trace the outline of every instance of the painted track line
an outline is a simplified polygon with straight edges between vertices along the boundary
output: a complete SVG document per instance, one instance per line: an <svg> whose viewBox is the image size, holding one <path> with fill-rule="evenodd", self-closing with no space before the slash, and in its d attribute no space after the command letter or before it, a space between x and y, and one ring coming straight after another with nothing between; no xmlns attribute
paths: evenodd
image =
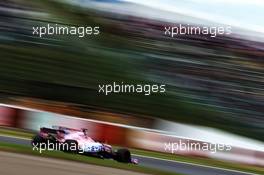
<svg viewBox="0 0 264 175"><path fill-rule="evenodd" d="M205 165L193 163L188 162L184 162L180 161L167 159L154 157L141 155L137 154L131 154L138 157L140 157L152 159L164 161L173 162L182 164L186 164L189 165L202 167L207 168L216 169L226 171L238 173L241 173L247 175L261 175L259 174L258 174L247 172L236 170L223 168L212 166Z"/></svg>

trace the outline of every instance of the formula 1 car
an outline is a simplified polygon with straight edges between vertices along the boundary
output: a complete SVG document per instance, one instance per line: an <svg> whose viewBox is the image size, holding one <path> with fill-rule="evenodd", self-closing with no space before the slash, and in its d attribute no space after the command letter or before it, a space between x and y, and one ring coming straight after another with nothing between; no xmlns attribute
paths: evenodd
<svg viewBox="0 0 264 175"><path fill-rule="evenodd" d="M131 158L131 152L127 149L121 149L113 150L111 145L106 144L98 142L94 140L90 137L88 137L88 130L84 129L78 130L59 126L55 126L51 128L46 128L44 127L40 128L40 132L32 139L32 146L41 148L44 150L48 149L49 150L60 150L65 152L76 153L85 155L92 156L104 159L111 159L115 160L119 162L137 164L139 160Z"/></svg>

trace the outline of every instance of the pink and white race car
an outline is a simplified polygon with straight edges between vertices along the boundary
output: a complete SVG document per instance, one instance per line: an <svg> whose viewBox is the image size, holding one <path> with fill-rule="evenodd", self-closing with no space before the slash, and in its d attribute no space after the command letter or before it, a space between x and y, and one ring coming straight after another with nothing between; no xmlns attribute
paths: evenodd
<svg viewBox="0 0 264 175"><path fill-rule="evenodd" d="M88 135L88 130L84 129L78 130L59 126L55 126L51 128L40 128L40 132L32 139L32 144L34 147L38 147L50 150L61 150L65 152L75 153L102 158L111 159L115 160L119 162L137 164L138 160L132 158L129 150L124 148L122 149L113 150L111 145L95 141L90 137Z"/></svg>

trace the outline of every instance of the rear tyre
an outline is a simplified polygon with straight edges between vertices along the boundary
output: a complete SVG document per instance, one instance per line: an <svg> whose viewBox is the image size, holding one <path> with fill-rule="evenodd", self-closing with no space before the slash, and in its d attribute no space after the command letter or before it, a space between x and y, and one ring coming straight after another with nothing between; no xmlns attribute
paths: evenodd
<svg viewBox="0 0 264 175"><path fill-rule="evenodd" d="M78 145L77 141L73 140L66 140L63 145L62 148L62 149L64 152L73 153L78 153L79 149L78 151Z"/></svg>
<svg viewBox="0 0 264 175"><path fill-rule="evenodd" d="M45 139L39 135L37 135L33 137L32 142L32 146L35 146L40 147L41 143L46 143L46 139Z"/></svg>

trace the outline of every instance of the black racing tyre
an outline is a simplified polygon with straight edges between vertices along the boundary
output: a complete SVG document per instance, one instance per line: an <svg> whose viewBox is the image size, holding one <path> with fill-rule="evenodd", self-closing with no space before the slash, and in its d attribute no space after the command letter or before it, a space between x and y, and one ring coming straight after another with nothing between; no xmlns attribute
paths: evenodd
<svg viewBox="0 0 264 175"><path fill-rule="evenodd" d="M63 143L62 150L65 152L74 153L78 153L79 149L78 151L78 145L77 141L73 140L67 140Z"/></svg>
<svg viewBox="0 0 264 175"><path fill-rule="evenodd" d="M118 149L116 152L115 158L118 162L129 163L131 162L131 154L129 150L127 149Z"/></svg>
<svg viewBox="0 0 264 175"><path fill-rule="evenodd" d="M37 135L33 137L32 141L32 145L35 146L39 147L41 143L46 143L46 139L45 139L39 135Z"/></svg>

